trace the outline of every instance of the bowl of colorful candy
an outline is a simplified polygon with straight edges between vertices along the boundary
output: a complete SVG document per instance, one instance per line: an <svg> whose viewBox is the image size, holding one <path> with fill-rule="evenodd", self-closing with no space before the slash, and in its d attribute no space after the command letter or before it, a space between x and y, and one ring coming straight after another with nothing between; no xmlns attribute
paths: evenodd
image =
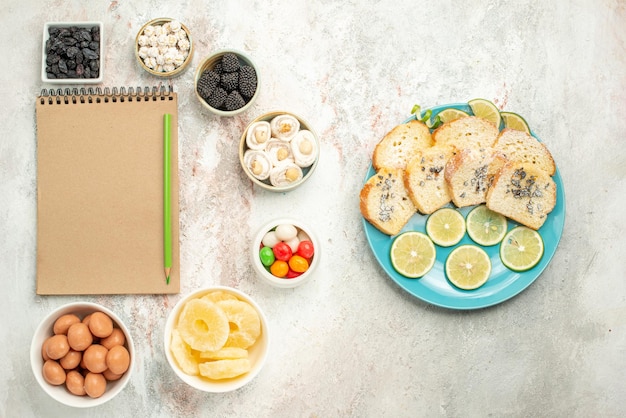
<svg viewBox="0 0 626 418"><path fill-rule="evenodd" d="M240 163L245 173L252 182L263 189L275 192L286 192L297 188L310 178L317 167L320 149L318 136L310 124L301 117L290 112L282 111L275 111L260 116L251 121L242 134L240 141L239 153Z"/></svg>
<svg viewBox="0 0 626 418"><path fill-rule="evenodd" d="M259 229L252 243L251 252L252 263L259 276L266 282L274 286L282 288L292 288L300 285L310 280L320 261L320 247L318 239L311 228L296 220L287 218L280 218L266 223Z"/></svg>

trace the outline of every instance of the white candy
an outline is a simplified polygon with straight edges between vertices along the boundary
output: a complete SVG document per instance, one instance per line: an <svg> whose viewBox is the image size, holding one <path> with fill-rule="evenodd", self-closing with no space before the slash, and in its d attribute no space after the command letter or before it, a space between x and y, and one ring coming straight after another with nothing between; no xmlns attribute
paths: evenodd
<svg viewBox="0 0 626 418"><path fill-rule="evenodd" d="M159 72L170 72L183 65L189 54L191 47L190 41L180 22L174 20L160 25L152 25L146 26L141 34L137 37L138 54L144 61L145 65L149 68Z"/></svg>
<svg viewBox="0 0 626 418"><path fill-rule="evenodd" d="M262 244L265 246L272 248L280 241L276 236L276 235L275 231L268 231L264 236L262 240Z"/></svg>
<svg viewBox="0 0 626 418"><path fill-rule="evenodd" d="M190 49L190 42L188 41L189 40L185 38L183 39L179 39L177 43L178 48L182 51L186 51Z"/></svg>
<svg viewBox="0 0 626 418"><path fill-rule="evenodd" d="M143 34L148 37L150 37L155 34L155 30L154 26L150 25L149 25L145 27Z"/></svg>
<svg viewBox="0 0 626 418"><path fill-rule="evenodd" d="M139 46L143 47L148 45L149 43L149 37L145 35L140 35L137 41Z"/></svg>
<svg viewBox="0 0 626 418"><path fill-rule="evenodd" d="M288 224L281 224L276 227L275 231L276 237L280 240L284 241L288 241L292 239L297 237L298 230L292 225Z"/></svg>
<svg viewBox="0 0 626 418"><path fill-rule="evenodd" d="M169 25L172 32L176 32L180 30L181 30L182 26L180 22L176 20L172 20Z"/></svg>
<svg viewBox="0 0 626 418"><path fill-rule="evenodd" d="M300 241L297 236L285 242L290 248L293 254L297 252Z"/></svg>
<svg viewBox="0 0 626 418"><path fill-rule="evenodd" d="M299 240L302 241L310 241L310 238L307 233L301 230L300 230L297 235Z"/></svg>
<svg viewBox="0 0 626 418"><path fill-rule="evenodd" d="M148 68L153 69L156 67L156 59L153 57L152 57L149 56L144 59L144 63Z"/></svg>
<svg viewBox="0 0 626 418"><path fill-rule="evenodd" d="M158 45L168 45L168 38L167 34L160 34L157 39Z"/></svg>
<svg viewBox="0 0 626 418"><path fill-rule="evenodd" d="M143 46L139 49L138 54L140 57L140 58L144 59L148 57L148 52L149 48L147 46Z"/></svg>

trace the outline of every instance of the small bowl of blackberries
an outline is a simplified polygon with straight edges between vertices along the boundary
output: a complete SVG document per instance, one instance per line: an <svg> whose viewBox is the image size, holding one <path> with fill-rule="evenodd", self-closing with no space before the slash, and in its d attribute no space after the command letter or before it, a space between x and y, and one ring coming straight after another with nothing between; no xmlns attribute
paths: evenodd
<svg viewBox="0 0 626 418"><path fill-rule="evenodd" d="M49 22L44 25L43 37L42 60L41 78L44 83L61 84L94 84L101 83L103 79L103 53L104 49L103 32L103 23L95 21L84 21L80 22Z"/></svg>
<svg viewBox="0 0 626 418"><path fill-rule="evenodd" d="M233 116L247 110L253 103L259 94L259 74L256 67L250 57L241 51L226 49L217 52L205 58L196 70L195 79L195 92L201 104L214 114L221 116Z"/></svg>

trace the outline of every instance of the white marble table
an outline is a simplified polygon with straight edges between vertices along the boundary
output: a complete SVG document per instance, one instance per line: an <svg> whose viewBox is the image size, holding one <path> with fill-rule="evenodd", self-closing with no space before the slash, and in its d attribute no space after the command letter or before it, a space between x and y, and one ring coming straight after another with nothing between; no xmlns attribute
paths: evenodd
<svg viewBox="0 0 626 418"><path fill-rule="evenodd" d="M626 246L623 210L626 199L626 117L626 7L619 1L538 2L534 1L423 2L387 0L376 1L161 2L153 0L84 2L27 0L4 5L0 20L3 67L0 155L0 266L3 270L0 339L0 417L142 416L353 417L596 416L626 416ZM180 189L182 294L213 284L233 286L253 296L265 310L272 327L272 347L266 366L252 383L236 392L210 395L187 388L168 368L161 343L165 317L180 296L39 296L35 295L37 171L34 98L44 86L39 78L42 30L46 21L103 20L106 39L105 86L151 85L160 81L140 70L131 51L136 33L144 22L161 16L177 17L191 29L196 45L192 68L171 82L179 93ZM427 107L477 97L489 98L502 108L523 114L555 156L566 190L566 222L560 245L549 267L527 290L503 304L475 311L446 310L424 303L397 287L378 265L368 247L358 207L358 196L373 147L385 133L408 116L414 103ZM29 366L28 351L34 328L48 311L75 299L105 304L128 320L136 341L137 361L131 383L117 399L89 412L71 409L51 400L37 385ZM322 136L321 158L317 173L304 187L285 195L263 192L242 178L236 148L240 133L252 117L276 109L292 110L308 119ZM277 214L299 217L317 228L325 256L312 282L293 290L274 289L257 280L243 252L256 227ZM193 70L204 55L225 47L244 50L256 60L263 78L261 97L250 111L229 119L215 117L200 106L193 94Z"/></svg>

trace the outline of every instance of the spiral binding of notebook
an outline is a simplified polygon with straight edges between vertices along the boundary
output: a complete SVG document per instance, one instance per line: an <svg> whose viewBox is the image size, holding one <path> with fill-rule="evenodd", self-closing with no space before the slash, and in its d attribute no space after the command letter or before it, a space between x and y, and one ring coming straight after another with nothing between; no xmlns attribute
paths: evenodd
<svg viewBox="0 0 626 418"><path fill-rule="evenodd" d="M151 88L147 86L134 88L129 86L128 90L124 87L119 88L115 87L111 88L107 87L103 89L100 87L54 89L42 89L39 99L41 104L49 104L90 103L112 102L139 101L173 100L173 86L167 87L163 85L159 88L155 86Z"/></svg>

